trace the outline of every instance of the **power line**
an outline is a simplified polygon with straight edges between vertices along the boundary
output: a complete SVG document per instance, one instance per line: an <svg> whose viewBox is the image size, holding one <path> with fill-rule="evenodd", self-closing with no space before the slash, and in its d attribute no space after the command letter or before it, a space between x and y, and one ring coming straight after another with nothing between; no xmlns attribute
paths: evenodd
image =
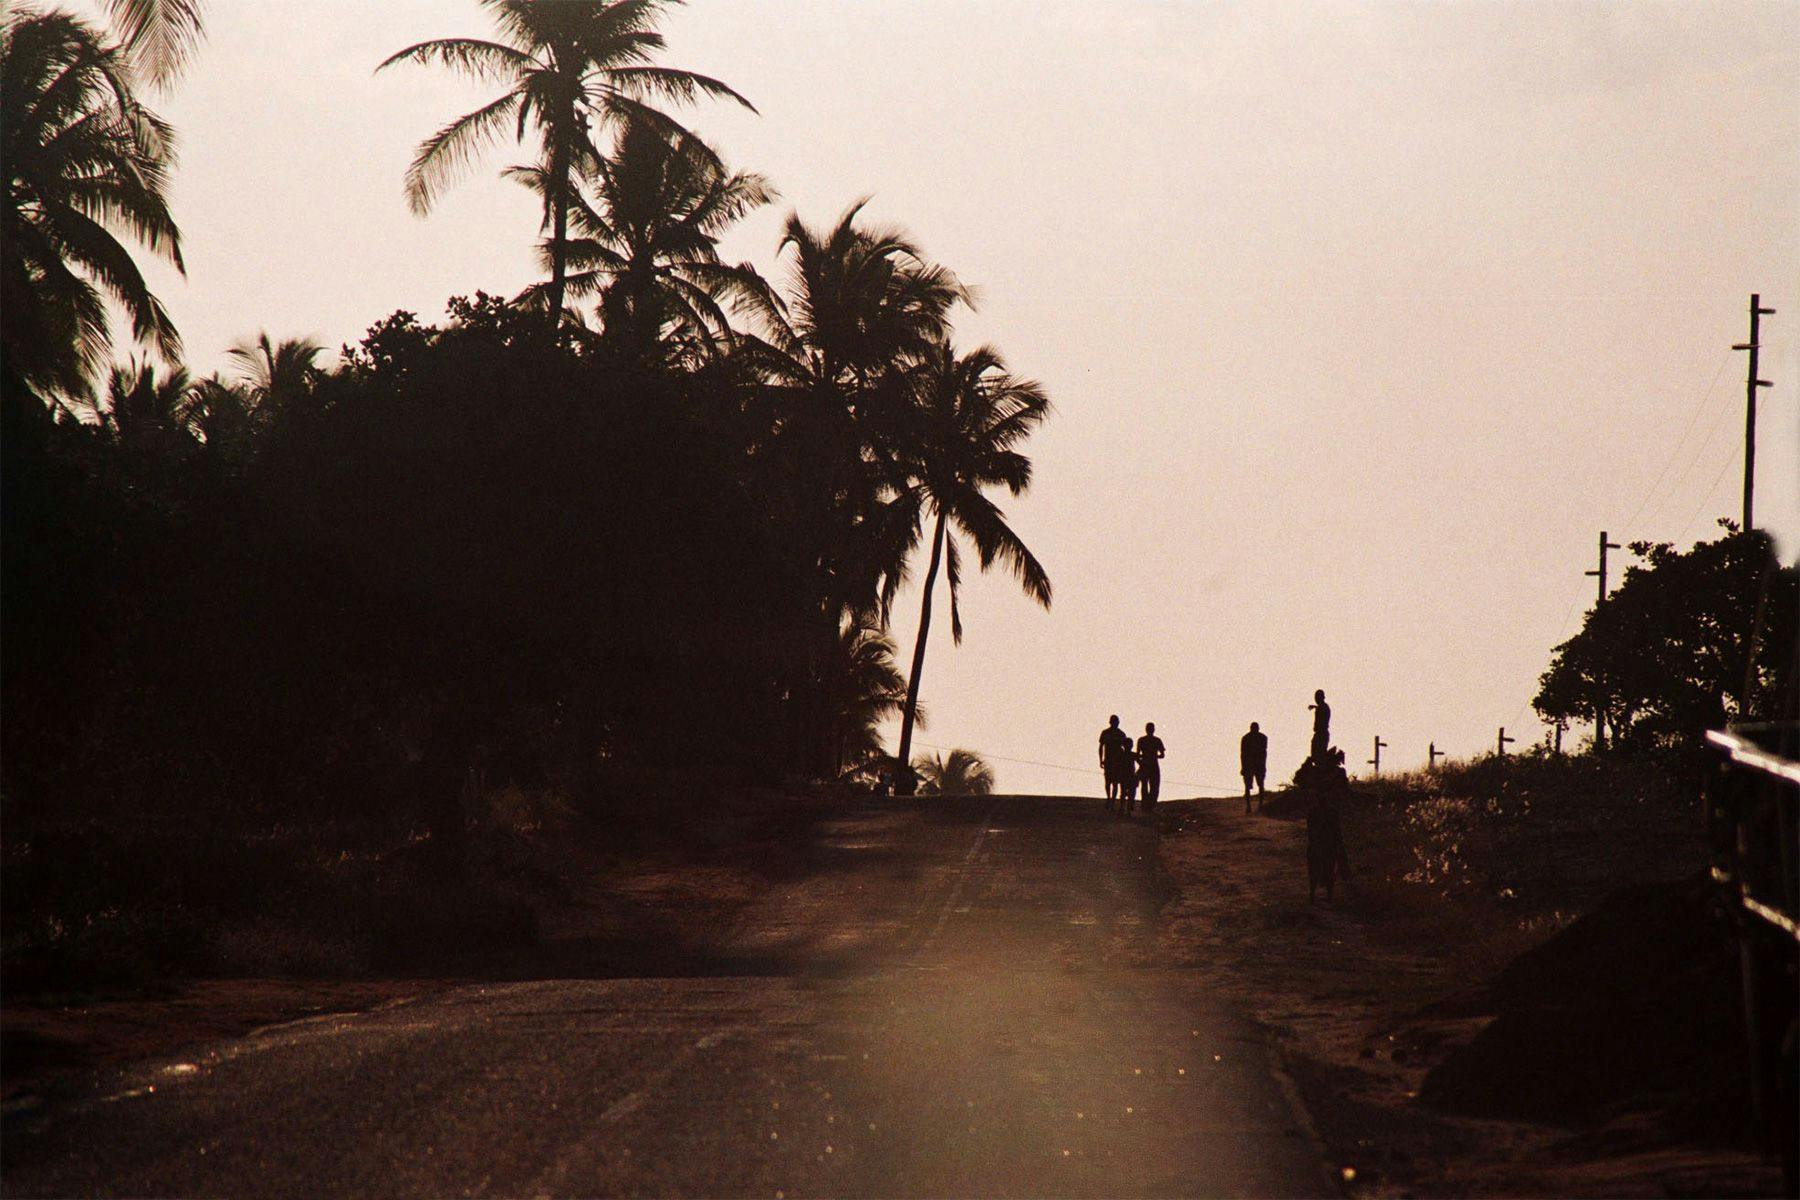
<svg viewBox="0 0 1800 1200"><path fill-rule="evenodd" d="M1640 501L1635 511L1624 522L1614 522L1615 527L1631 530L1651 498L1656 492L1695 426L1722 377L1724 367L1729 361L1730 351L1722 351L1714 376L1697 403L1693 406L1686 426L1664 462L1655 479Z"/></svg>
<svg viewBox="0 0 1800 1200"><path fill-rule="evenodd" d="M1678 488L1704 457L1725 421L1732 413L1732 407L1724 404L1717 412L1705 436L1686 465L1671 481L1671 485L1649 516L1653 518L1660 516L1677 494Z"/></svg>
<svg viewBox="0 0 1800 1200"><path fill-rule="evenodd" d="M1739 461L1741 448L1736 448L1724 461L1702 500L1677 536L1676 540L1677 544L1685 539L1689 530L1711 501L1726 471Z"/></svg>

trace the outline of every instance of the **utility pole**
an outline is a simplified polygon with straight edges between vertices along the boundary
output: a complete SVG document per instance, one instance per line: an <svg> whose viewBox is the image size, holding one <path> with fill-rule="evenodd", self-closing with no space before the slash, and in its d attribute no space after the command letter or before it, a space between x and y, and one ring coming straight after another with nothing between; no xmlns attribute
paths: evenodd
<svg viewBox="0 0 1800 1200"><path fill-rule="evenodd" d="M1609 549L1619 549L1621 545L1609 541L1607 531L1600 531L1598 543L1598 560L1597 569L1584 572L1586 576L1597 577L1597 605L1604 602L1607 594L1607 557Z"/></svg>
<svg viewBox="0 0 1800 1200"><path fill-rule="evenodd" d="M1559 717L1554 728L1554 741L1552 749L1555 754L1560 756L1562 752L1562 736L1567 727L1566 721Z"/></svg>
<svg viewBox="0 0 1800 1200"><path fill-rule="evenodd" d="M1369 763L1373 767L1375 775L1379 776L1381 750L1389 745L1376 735L1373 742L1373 756Z"/></svg>
<svg viewBox="0 0 1800 1200"><path fill-rule="evenodd" d="M1440 757L1448 757L1446 752L1437 751L1435 747L1435 742L1429 743L1428 754L1428 770L1435 770L1435 760Z"/></svg>
<svg viewBox="0 0 1800 1200"><path fill-rule="evenodd" d="M1760 294L1752 293L1750 300L1750 336L1748 342L1734 345L1733 350L1748 351L1748 363L1746 387L1746 420L1743 486L1743 528L1746 533L1753 528L1753 505L1757 388L1772 386L1771 382L1760 380L1758 374L1760 315L1774 315L1775 310L1760 306Z"/></svg>
<svg viewBox="0 0 1800 1200"><path fill-rule="evenodd" d="M1514 743L1516 739L1507 735L1503 726L1499 728L1497 743L1497 755L1503 757L1507 755L1506 746L1510 743Z"/></svg>
<svg viewBox="0 0 1800 1200"><path fill-rule="evenodd" d="M1607 556L1609 549L1620 548L1619 544L1609 542L1607 530L1599 532L1597 569L1583 573L1588 576L1597 578L1597 595L1596 610L1603 604L1607 594ZM1595 734L1594 742L1596 750L1603 749L1605 745L1605 713L1597 702L1594 712Z"/></svg>

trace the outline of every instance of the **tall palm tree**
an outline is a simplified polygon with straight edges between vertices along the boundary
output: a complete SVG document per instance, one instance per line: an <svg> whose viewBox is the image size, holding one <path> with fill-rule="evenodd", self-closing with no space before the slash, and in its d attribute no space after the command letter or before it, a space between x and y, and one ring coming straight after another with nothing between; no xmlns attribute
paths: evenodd
<svg viewBox="0 0 1800 1200"><path fill-rule="evenodd" d="M553 321L560 321L565 284L567 229L576 173L591 168L600 152L593 139L598 129L632 117L673 132L681 127L647 102L654 100L690 102L704 95L733 99L755 111L748 101L721 81L685 70L654 65L652 60L666 43L653 26L670 0L481 0L495 20L503 41L453 37L419 43L391 55L376 70L402 62L439 63L481 81L502 83L506 89L498 98L452 121L421 143L406 176L406 195L415 214L428 212L440 189L464 169L475 155L509 130L522 142L528 126L536 131L544 177L544 226L549 229L550 284L546 296Z"/></svg>
<svg viewBox="0 0 1800 1200"><path fill-rule="evenodd" d="M962 357L946 339L931 347L913 374L916 401L910 436L904 440L897 462L904 484L897 501L916 537L924 520L932 520L930 560L921 590L921 611L896 758L909 763L916 705L931 621L934 585L942 563L950 592L953 641L960 644L963 632L958 598L962 556L954 534L960 532L973 543L983 571L999 561L1012 570L1027 595L1047 609L1053 597L1049 577L1034 555L1006 522L1004 513L983 493L998 485L1015 497L1026 492L1031 480L1031 461L1016 449L1049 414L1049 401L1038 383L1009 374L999 354L986 345Z"/></svg>
<svg viewBox="0 0 1800 1200"><path fill-rule="evenodd" d="M0 23L0 159L5 165L9 201L0 217L0 341L8 382L45 399L88 399L111 346L109 300L130 316L135 336L171 362L180 356L180 340L173 323L119 238L123 234L182 270L179 233L166 202L167 176L175 154L171 129L135 98L128 59L87 24L66 14L18 11Z"/></svg>
<svg viewBox="0 0 1800 1200"><path fill-rule="evenodd" d="M716 153L696 136L637 119L625 120L612 153L597 157L586 183L591 202L579 186L572 195L570 213L573 235L566 246L567 291L578 298L598 294L606 334L641 357L651 354L668 329L681 341L709 350L731 340L733 330L725 309L767 311L780 305L766 282L750 263L724 263L718 254L717 239L730 225L777 196L762 174L727 171ZM543 167L514 167L508 173L546 198L554 182ZM545 266L554 269L552 245L544 245ZM530 291L547 292L544 284Z"/></svg>
<svg viewBox="0 0 1800 1200"><path fill-rule="evenodd" d="M995 776L991 767L977 754L957 747L944 754L922 757L913 764L913 770L920 779L919 791L927 795L991 795L995 784Z"/></svg>

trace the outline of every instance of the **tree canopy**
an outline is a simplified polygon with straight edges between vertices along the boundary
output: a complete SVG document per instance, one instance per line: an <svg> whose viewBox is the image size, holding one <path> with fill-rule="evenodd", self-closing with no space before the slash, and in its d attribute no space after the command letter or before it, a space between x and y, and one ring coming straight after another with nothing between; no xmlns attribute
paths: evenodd
<svg viewBox="0 0 1800 1200"><path fill-rule="evenodd" d="M1635 542L1629 548L1639 561L1627 570L1619 587L1587 615L1580 632L1556 648L1533 705L1548 721L1585 721L1599 713L1620 743L1666 744L1689 739L1731 721L1774 718L1793 710L1799 626L1795 567L1779 564L1766 533L1742 532L1727 523L1725 535L1682 552L1665 543Z"/></svg>

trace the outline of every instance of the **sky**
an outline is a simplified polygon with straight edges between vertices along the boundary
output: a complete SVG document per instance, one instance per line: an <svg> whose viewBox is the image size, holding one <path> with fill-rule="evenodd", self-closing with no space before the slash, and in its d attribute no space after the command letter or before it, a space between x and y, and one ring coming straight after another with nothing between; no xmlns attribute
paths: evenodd
<svg viewBox="0 0 1800 1200"><path fill-rule="evenodd" d="M1764 320L1756 513L1793 561L1800 532L1800 5L1792 3L1448 3L1124 0L694 0L667 20L668 63L719 76L755 102L756 115L709 103L685 115L735 166L768 174L783 198L730 233L724 251L780 279L779 230L789 211L825 225L859 197L979 290L979 308L956 317L959 344L989 343L1050 393L1056 414L1030 444L1037 480L1004 508L1053 577L1054 607L1039 611L1004 573L964 581L965 644L953 647L941 611L925 663L923 749L963 745L990 757L1004 791L1100 794L1094 740L1111 712L1135 732L1153 720L1167 745L1165 796L1235 790L1237 739L1253 719L1269 734L1271 777L1285 779L1304 756L1314 688L1329 693L1335 738L1359 773L1378 735L1386 771L1422 765L1429 744L1460 758L1491 751L1501 726L1523 746L1545 735L1529 707L1539 673L1594 600L1596 536L1688 544L1740 509L1747 304L1752 290L1779 313ZM451 294L514 293L534 279L535 202L498 172L528 154L502 146L419 219L407 211L401 179L418 140L491 94L436 69L373 67L416 40L488 32L474 0L211 0L207 42L185 77L156 102L183 137L173 194L189 270L151 272L200 373L223 366L227 346L260 330L340 345L397 308L438 320ZM909 660L919 601L907 591L892 630Z"/></svg>

